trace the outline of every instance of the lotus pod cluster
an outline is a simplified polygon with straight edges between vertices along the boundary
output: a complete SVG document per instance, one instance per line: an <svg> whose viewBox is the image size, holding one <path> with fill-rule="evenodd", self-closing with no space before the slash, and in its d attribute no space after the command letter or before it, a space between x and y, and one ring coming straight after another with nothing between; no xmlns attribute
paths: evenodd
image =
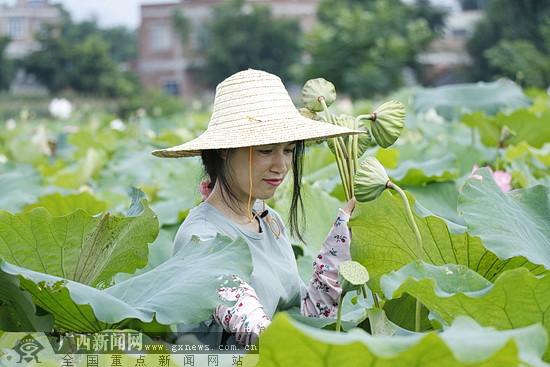
<svg viewBox="0 0 550 367"><path fill-rule="evenodd" d="M347 201L354 196L360 201L369 201L375 199L384 190L389 179L382 165L372 157L368 157L359 164L359 160L369 148L377 145L383 148L391 146L399 137L404 127L405 115L405 109L402 103L393 100L383 103L372 113L355 117L350 115L333 115L328 108L337 99L334 84L322 78L307 80L302 90L302 100L305 107L299 110L302 115L313 120L322 121L356 130L363 128L364 134L326 139L328 147L335 156L338 169L342 182Z"/></svg>

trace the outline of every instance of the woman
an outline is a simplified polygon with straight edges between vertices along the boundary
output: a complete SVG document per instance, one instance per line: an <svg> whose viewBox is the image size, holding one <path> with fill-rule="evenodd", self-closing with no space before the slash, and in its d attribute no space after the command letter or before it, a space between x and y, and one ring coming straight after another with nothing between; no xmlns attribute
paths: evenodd
<svg viewBox="0 0 550 367"><path fill-rule="evenodd" d="M243 344L253 342L262 330L268 326L275 311L299 305L303 315L314 317L332 317L336 315L341 288L338 283L338 263L350 259L349 246L350 234L347 223L355 204L355 199L350 200L337 214L335 222L314 263L314 273L308 287L301 281L287 231L279 214L260 200L270 199L291 169L293 178L293 194L289 216L291 234L302 240L297 218L298 205L302 206L300 187L304 141L363 132L305 118L298 113L280 79L276 76L259 70L248 69L232 75L217 86L212 116L206 131L194 140L178 146L154 151L154 155L162 157L183 157L201 155L212 193L205 193L205 201L190 211L175 236L174 253L190 245L192 235L206 241L221 233L232 238L244 237L252 254L253 268L250 285L238 278L239 287L218 289L219 295L226 300L239 301L229 307L220 304L213 313L213 320L198 327L190 326L193 330L213 331L222 329L234 336L237 342ZM179 328L182 332L190 328Z"/></svg>

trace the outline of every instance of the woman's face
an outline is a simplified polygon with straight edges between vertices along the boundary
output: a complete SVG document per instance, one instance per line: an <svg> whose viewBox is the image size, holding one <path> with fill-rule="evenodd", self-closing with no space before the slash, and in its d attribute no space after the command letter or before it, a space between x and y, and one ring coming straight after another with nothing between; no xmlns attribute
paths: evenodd
<svg viewBox="0 0 550 367"><path fill-rule="evenodd" d="M262 200L271 198L274 194L276 189L282 182L291 168L293 154L296 144L293 142L256 146L252 147L252 200L258 199ZM231 183L231 187L238 198L244 202L248 201L249 191L249 147L237 148L229 158L229 169L231 172L229 179Z"/></svg>

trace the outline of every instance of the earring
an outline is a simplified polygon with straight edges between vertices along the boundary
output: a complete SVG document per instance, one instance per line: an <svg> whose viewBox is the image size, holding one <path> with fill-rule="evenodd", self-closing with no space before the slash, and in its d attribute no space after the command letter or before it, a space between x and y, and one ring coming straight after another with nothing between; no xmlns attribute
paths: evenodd
<svg viewBox="0 0 550 367"><path fill-rule="evenodd" d="M274 220L272 216L268 212L265 208L265 200L262 200L263 204L263 213L266 213L265 218L270 228L276 239L280 239L279 238L281 234L281 229L279 224L277 220ZM274 227L275 225L277 229L275 232Z"/></svg>
<svg viewBox="0 0 550 367"><path fill-rule="evenodd" d="M276 239L279 239L281 232L282 231L278 221L274 220L273 218L266 209L265 200L262 200L262 211L259 215L260 218L264 218L268 225L270 229L274 235ZM273 228L276 227L276 230ZM255 215L257 215L256 212Z"/></svg>

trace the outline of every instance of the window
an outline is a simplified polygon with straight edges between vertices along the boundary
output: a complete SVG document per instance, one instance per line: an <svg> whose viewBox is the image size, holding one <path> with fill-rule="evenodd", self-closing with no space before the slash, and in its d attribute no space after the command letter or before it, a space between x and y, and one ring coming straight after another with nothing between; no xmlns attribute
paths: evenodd
<svg viewBox="0 0 550 367"><path fill-rule="evenodd" d="M152 51L156 52L160 52L169 50L171 45L170 30L168 26L161 24L156 25L152 25L148 28L150 29L149 34L149 43Z"/></svg>
<svg viewBox="0 0 550 367"><path fill-rule="evenodd" d="M466 38L468 35L468 33L466 29L453 29L452 31L452 35L453 37L462 38Z"/></svg>
<svg viewBox="0 0 550 367"><path fill-rule="evenodd" d="M8 26L7 33L9 37L14 38L20 38L23 36L24 24L24 18L22 17L10 17L8 20Z"/></svg>
<svg viewBox="0 0 550 367"><path fill-rule="evenodd" d="M170 95L180 95L179 84L177 81L166 81L163 85L164 92Z"/></svg>

